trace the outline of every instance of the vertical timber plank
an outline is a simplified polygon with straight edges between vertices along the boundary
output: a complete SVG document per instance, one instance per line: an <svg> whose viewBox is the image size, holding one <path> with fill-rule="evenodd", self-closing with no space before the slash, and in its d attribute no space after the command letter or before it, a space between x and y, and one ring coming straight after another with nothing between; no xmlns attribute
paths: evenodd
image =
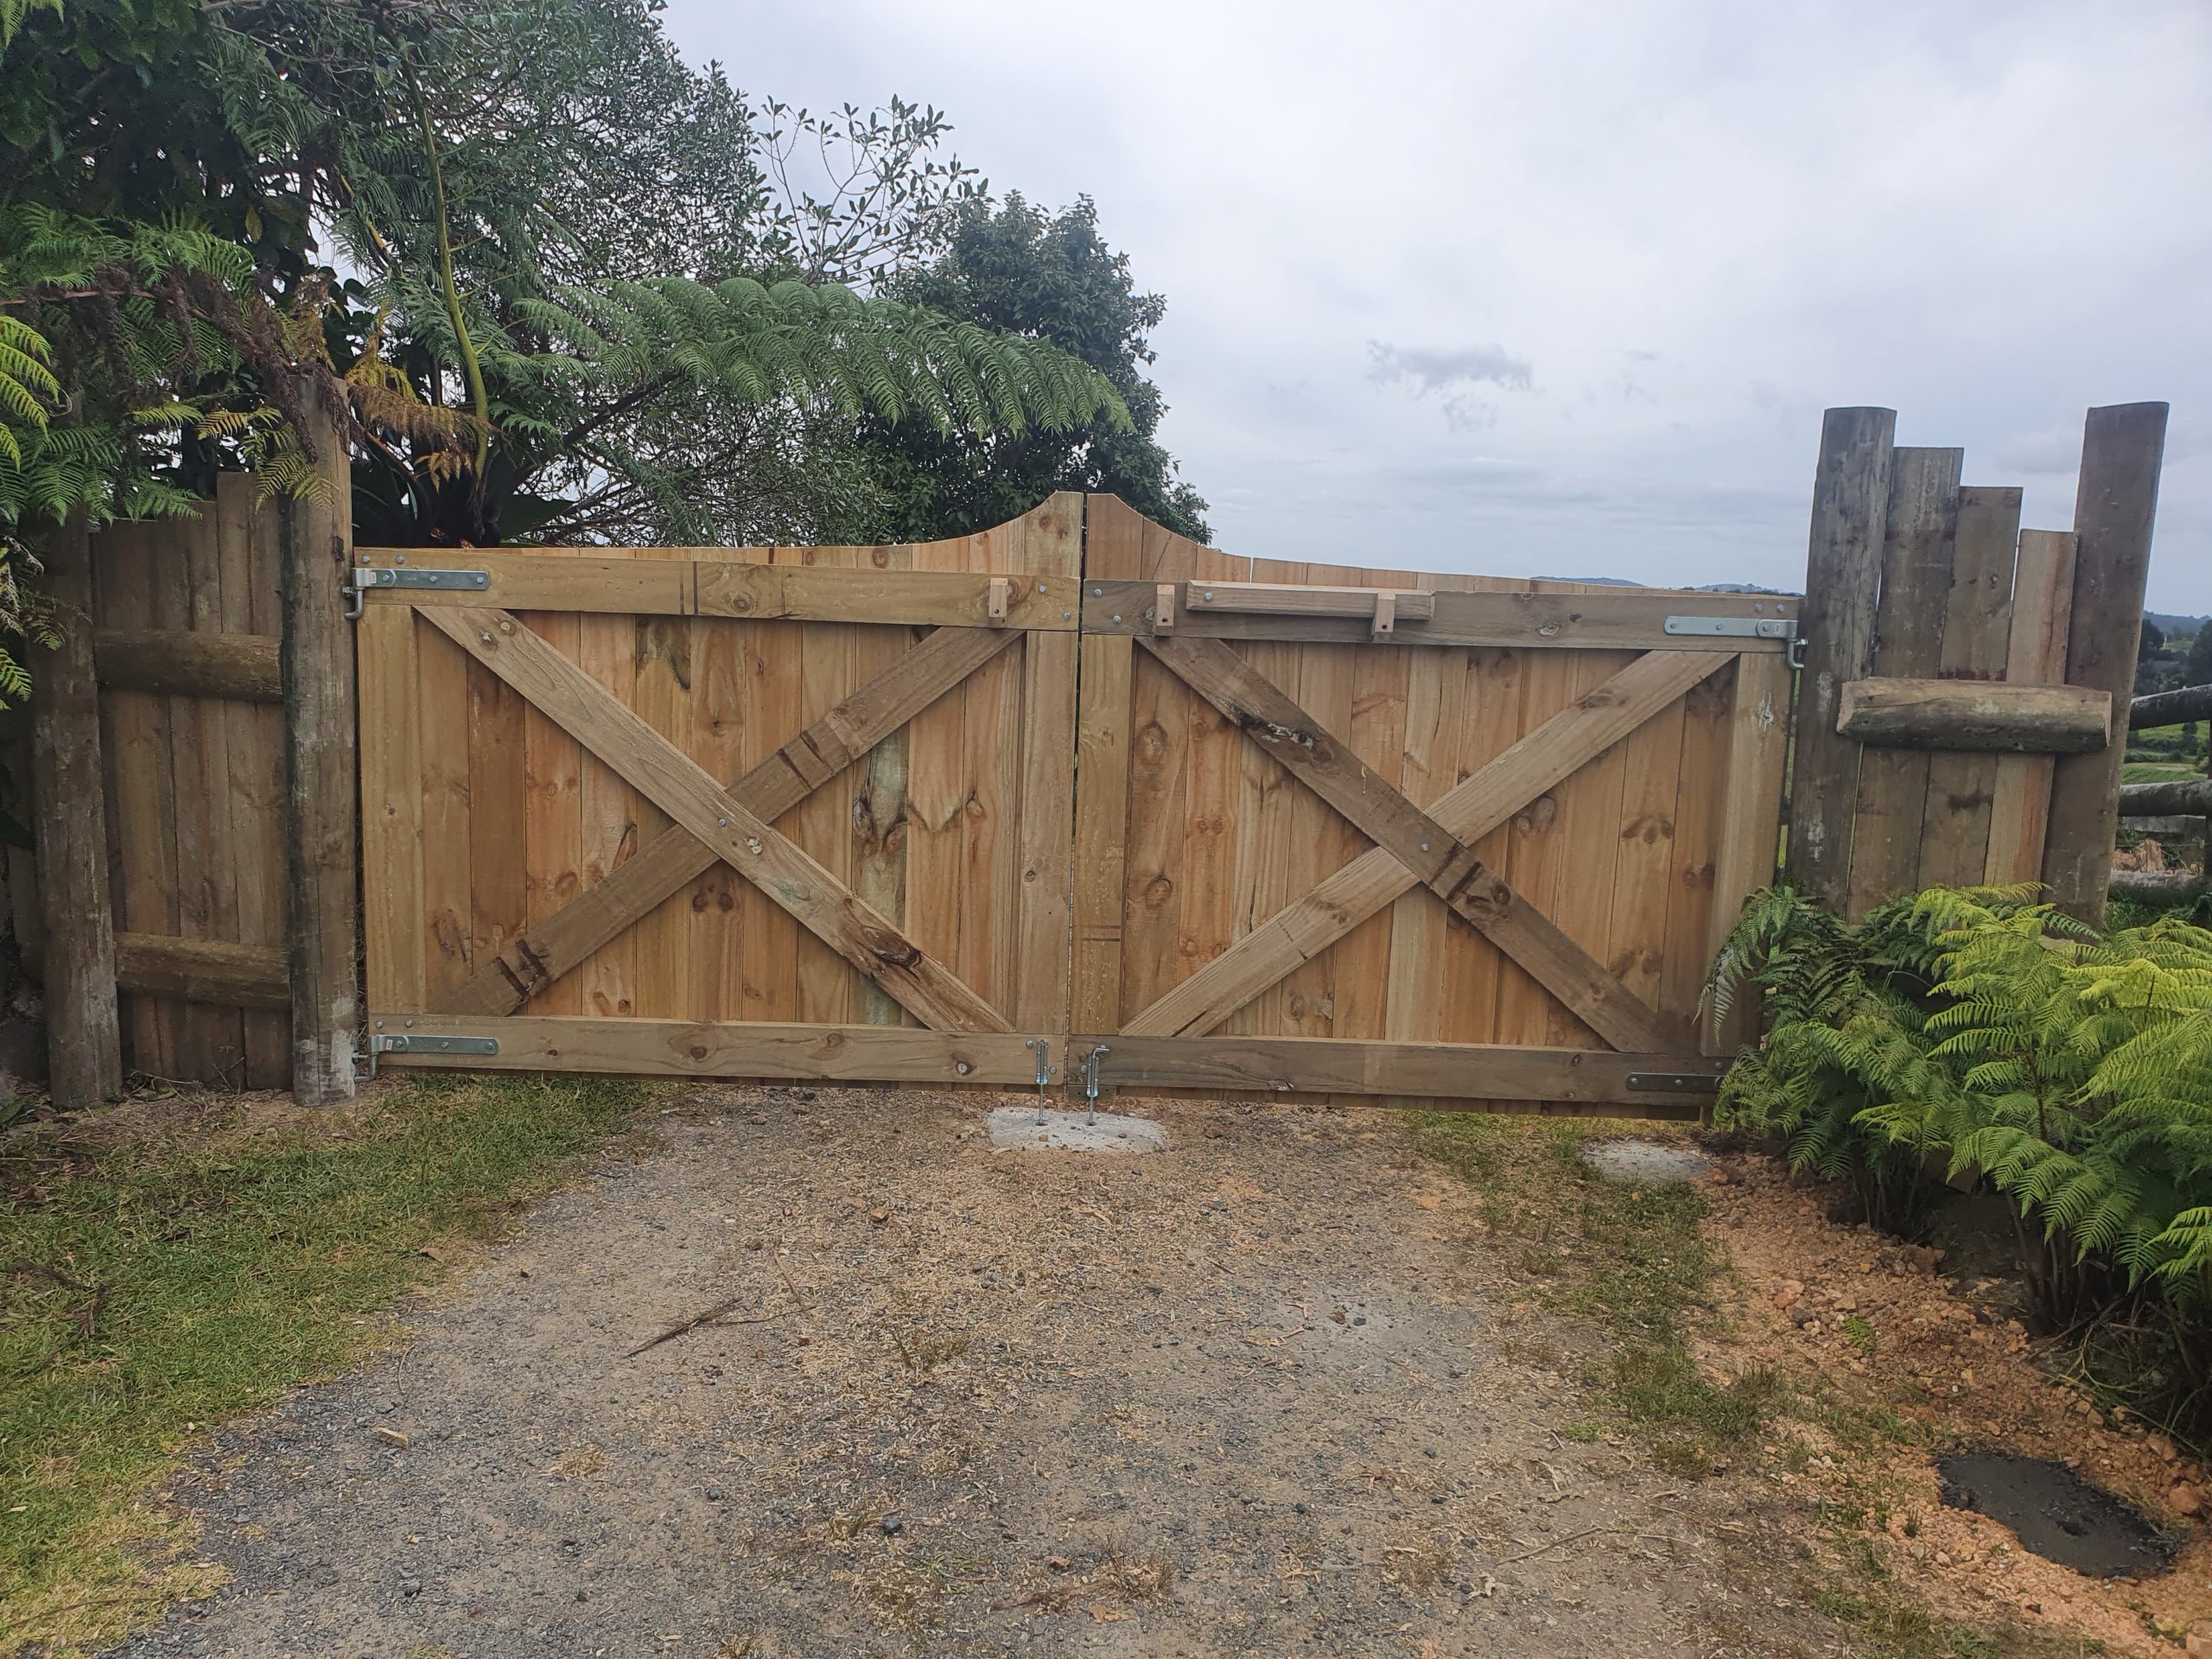
<svg viewBox="0 0 2212 1659"><path fill-rule="evenodd" d="M121 925L126 931L175 936L177 930L172 741L168 697L151 693L116 690L102 696L113 785L109 805L112 841L111 893ZM156 557L157 525L118 523L97 538L98 623L107 627L149 629L155 626L152 595L168 561ZM122 1004L130 1070L164 1079L176 1074L180 1002L134 992Z"/></svg>
<svg viewBox="0 0 2212 1659"><path fill-rule="evenodd" d="M1077 732L1077 804L1073 917L1072 1024L1077 1031L1103 1033L1118 1032L1122 1016L1124 847L1128 781L1133 639L1125 636L1082 635L1079 648L1079 706Z"/></svg>
<svg viewBox="0 0 2212 1659"><path fill-rule="evenodd" d="M1746 652L1733 665L1692 687L1683 699L1683 723L1664 960L1662 966L1657 1011L1689 1027L1697 1009L1710 963L1710 921L1715 912L1732 747L1732 719L1741 668L1753 655Z"/></svg>
<svg viewBox="0 0 2212 1659"><path fill-rule="evenodd" d="M628 784L602 760L587 751L580 755L577 801L580 836L580 887L588 888L606 879L636 850L643 827L639 822L643 803ZM672 1018L676 1009L639 1001L637 980L641 937L658 917L649 916L602 944L576 970L586 1017L614 1018L641 1013ZM575 659L586 673L626 706L640 709L639 637L649 619L618 614L588 614L577 616ZM687 626L683 618L653 618L650 621L678 629ZM424 648L452 643L435 638Z"/></svg>
<svg viewBox="0 0 2212 1659"><path fill-rule="evenodd" d="M874 745L862 765L851 817L853 888L863 903L904 928L906 911L906 830L909 748L907 728L902 727ZM907 629L866 628L857 646L856 683L890 666L913 642ZM912 1019L899 1002L871 981L861 988L859 1021L872 1025L899 1025ZM870 550L873 568L898 570L912 568L911 554L902 546Z"/></svg>
<svg viewBox="0 0 2212 1659"><path fill-rule="evenodd" d="M1076 742L1076 681L1078 639L1072 633L1031 632L1024 643L1022 772L1020 796L1020 893L1017 956L1014 982L1002 995L1001 1007L1018 1027L1053 1036L1068 1028L1071 988L1070 931Z"/></svg>
<svg viewBox="0 0 2212 1659"><path fill-rule="evenodd" d="M470 907L473 947L480 961L499 955L527 923L530 914L528 741L523 698L489 670L471 661L467 688Z"/></svg>
<svg viewBox="0 0 2212 1659"><path fill-rule="evenodd" d="M1840 914L1849 893L1860 747L1835 731L1841 685L1872 672L1874 625L1893 463L1895 411L1878 408L1837 408L1826 411L1814 485L1806 592L1799 619L1807 649L1795 729L1789 869L1790 882L1810 898Z"/></svg>
<svg viewBox="0 0 2212 1659"><path fill-rule="evenodd" d="M1931 677L1939 667L1959 514L1959 480L1964 456L1959 448L1897 449L1885 527L1872 672L1884 677ZM1846 914L1854 920L1880 903L1914 889L1928 793L1929 755L1924 750L1864 747L1861 755Z"/></svg>
<svg viewBox="0 0 2212 1659"><path fill-rule="evenodd" d="M207 938L208 870L213 861L211 802L198 766L207 705L196 697L170 693L164 697L168 741L164 763L168 769L166 831L172 845L168 862L169 935L193 940ZM197 507L192 515L162 522L153 531L154 558L149 596L154 628L166 634L189 632L193 610L191 584L195 569L205 563L202 544L213 528ZM215 1008L178 998L172 1003L172 1052L164 1076L177 1082L207 1083L217 1065Z"/></svg>
<svg viewBox="0 0 2212 1659"><path fill-rule="evenodd" d="M432 628L418 628L417 652L422 870L421 911L418 925L425 995L436 997L464 982L475 963L469 696L473 662L456 645Z"/></svg>
<svg viewBox="0 0 2212 1659"><path fill-rule="evenodd" d="M356 870L358 867L356 718L353 626L345 615L344 578L352 556L351 485L346 418L327 386L311 385L302 388L319 487L310 495L284 499L280 507L283 690L286 716L287 849L294 1092L298 1103L312 1108L338 1104L353 1096L359 1017Z"/></svg>
<svg viewBox="0 0 2212 1659"><path fill-rule="evenodd" d="M1412 659L1424 652L1387 644L1355 651L1348 737L1351 749L1388 782L1403 791ZM1398 907L1395 901L1338 942L1335 949L1335 1034L1348 1039L1380 1039L1384 1035L1390 979L1390 936ZM1415 573L1399 570L1365 569L1354 573L1358 586L1406 589L1421 585ZM1355 853L1366 850L1363 836L1349 842Z"/></svg>
<svg viewBox="0 0 2212 1659"><path fill-rule="evenodd" d="M225 702L218 698L184 698L172 719L192 737L188 755L181 746L176 757L180 842L180 914L186 937L218 941L237 940L239 846L232 833L229 797L230 724ZM180 527L184 531L181 593L187 631L219 633L224 625L222 518L219 501L207 501ZM243 1016L238 1008L210 1004L188 1004L185 1016L194 1050L190 1075L204 1084L224 1088L242 1087L245 1072ZM199 849L197 859L188 860L184 840L188 827Z"/></svg>
<svg viewBox="0 0 2212 1659"><path fill-rule="evenodd" d="M223 710L228 728L227 811L236 868L237 938L244 944L282 947L284 939L282 837L282 712L276 707L232 702ZM257 480L246 474L219 474L216 503L222 566L221 629L231 633L276 635L273 563L273 510L262 502ZM289 1015L277 1010L249 1009L243 1011L244 1085L250 1089L283 1088L289 1081Z"/></svg>
<svg viewBox="0 0 2212 1659"><path fill-rule="evenodd" d="M2072 532L2028 530L2020 532L2005 677L2012 684L2058 683L2063 682L2073 595L2076 540ZM2041 880L2055 757L2048 754L1998 755L1993 781L1988 850L1983 880L1996 886L2032 883Z"/></svg>
<svg viewBox="0 0 2212 1659"><path fill-rule="evenodd" d="M47 560L56 647L34 652L33 785L40 883L51 1095L55 1106L72 1110L116 1098L122 1093L122 1067L98 689L92 645L93 580L88 524L80 513L60 526L50 543Z"/></svg>
<svg viewBox="0 0 2212 1659"><path fill-rule="evenodd" d="M1624 742L1624 786L1618 821L1618 849L1605 949L1593 953L1648 1007L1657 1008L1666 954L1668 921L1686 715L1681 700L1653 718Z"/></svg>
<svg viewBox="0 0 2212 1659"><path fill-rule="evenodd" d="M2066 667L2066 683L2109 692L2120 737L2101 751L2058 757L2054 771L2043 877L2056 904L2082 920L2102 924L2117 830L2117 788L2125 748L2123 713L2132 696L2168 413L2163 402L2092 408L2088 414L2075 512L2076 555Z"/></svg>
<svg viewBox="0 0 2212 1659"><path fill-rule="evenodd" d="M809 621L802 630L799 727L810 726L852 689L857 625ZM802 931L798 940L798 969L797 1018L804 1022L842 1024L855 1018L856 993L863 982L842 958L810 932ZM850 814L846 778L842 775L816 790L789 816L791 836L841 882L851 886L853 846L846 828ZM793 550L800 560L810 563L813 550Z"/></svg>
<svg viewBox="0 0 2212 1659"><path fill-rule="evenodd" d="M356 626L361 719L363 922L368 1003L378 1014L420 1013L428 997L423 867L423 772L421 747L422 695L416 613L407 605L367 606Z"/></svg>
<svg viewBox="0 0 2212 1659"><path fill-rule="evenodd" d="M1510 747L1523 735L1530 658L1548 653L1483 647L1467 652L1460 675L1462 710L1457 727L1456 763L1444 785L1447 791ZM1445 928L1443 968L1446 988L1443 1024L1433 1032L1433 1039L1459 1042L1503 1043L1505 975L1517 969L1486 937L1460 918L1449 918ZM1514 850L1520 834L1517 815L1472 844L1477 856L1502 878L1510 881Z"/></svg>
<svg viewBox="0 0 2212 1659"><path fill-rule="evenodd" d="M1961 489L1959 523L1939 670L1939 677L1994 681L2004 677L2012 621L2013 563L2019 532L2022 493L2018 487L1967 486ZM1929 756L1927 805L1918 858L1918 887L1978 885L1986 863L1997 757L1992 753L1948 751Z"/></svg>
<svg viewBox="0 0 2212 1659"><path fill-rule="evenodd" d="M1531 801L1510 820L1504 865L1495 869L1537 912L1555 920L1568 873L1560 850L1567 831L1561 822L1563 804L1573 781L1570 778ZM1548 1046L1556 1002L1547 990L1516 963L1497 953L1497 1034L1489 1040L1512 1045ZM1575 701L1583 688L1578 684L1578 662L1586 653L1571 650L1548 649L1530 652L1522 676L1522 702L1515 741Z"/></svg>
<svg viewBox="0 0 2212 1659"><path fill-rule="evenodd" d="M1738 658L1726 719L1726 773L1713 863L1709 915L1701 938L1686 938L1675 944L1695 963L1700 978L1709 971L1713 958L1751 893L1774 881L1779 854L1780 814L1787 752L1792 672L1785 657L1776 653L1746 653ZM1724 1021L1708 1019L1704 1040L1707 1053L1725 1053L1755 1036L1756 1007L1746 996Z"/></svg>
<svg viewBox="0 0 2212 1659"><path fill-rule="evenodd" d="M525 926L537 925L559 911L582 890L583 855L581 795L583 756L575 738L524 700L524 749L525 770L524 842L527 851ZM580 1015L586 1011L582 991L584 964L539 990L526 1007L529 1013ZM580 617L572 613L532 613L522 616L522 623L571 658L580 648Z"/></svg>
<svg viewBox="0 0 2212 1659"><path fill-rule="evenodd" d="M639 716L680 748L689 748L697 736L698 629L696 619L681 615L613 619L631 664L627 674L612 670L628 686L627 697ZM672 896L628 930L629 955L626 964L629 1012L641 1015L682 1018L688 1011L690 993L685 982L690 971L695 916L685 896ZM654 804L632 791L626 819L629 839L607 868L618 866L662 833L671 822Z"/></svg>

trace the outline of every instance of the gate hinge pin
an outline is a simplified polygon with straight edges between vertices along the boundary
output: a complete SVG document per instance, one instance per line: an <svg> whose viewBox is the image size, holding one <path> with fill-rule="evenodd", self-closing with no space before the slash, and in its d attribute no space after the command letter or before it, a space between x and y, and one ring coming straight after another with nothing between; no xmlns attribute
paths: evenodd
<svg viewBox="0 0 2212 1659"><path fill-rule="evenodd" d="M1096 1122L1096 1106L1100 1092L1099 1072L1100 1058L1110 1052L1107 1045L1096 1045L1089 1051L1084 1062L1085 1094L1088 1104L1086 1126L1095 1126Z"/></svg>
<svg viewBox="0 0 2212 1659"><path fill-rule="evenodd" d="M1052 1068L1050 1059L1050 1042L1046 1038L1027 1039L1025 1046L1034 1051L1036 1057L1035 1081L1038 1092L1036 1125L1041 1128L1046 1123L1046 1092Z"/></svg>

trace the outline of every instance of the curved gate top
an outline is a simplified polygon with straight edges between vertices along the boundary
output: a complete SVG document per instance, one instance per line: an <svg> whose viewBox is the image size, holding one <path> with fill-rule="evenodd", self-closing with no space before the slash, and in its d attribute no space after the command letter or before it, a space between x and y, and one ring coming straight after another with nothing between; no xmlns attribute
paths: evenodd
<svg viewBox="0 0 2212 1659"><path fill-rule="evenodd" d="M1286 1093L1534 1110L1694 1116L1713 1090L1722 1033L1699 1030L1699 989L1717 937L1776 863L1796 601L1247 561L1178 538L1109 496L1060 493L1010 524L944 543L877 548L358 551L365 939L371 1046L388 1064L1016 1086L1034 1081L1038 1039L1063 1058L1098 1047L1103 1086Z"/></svg>

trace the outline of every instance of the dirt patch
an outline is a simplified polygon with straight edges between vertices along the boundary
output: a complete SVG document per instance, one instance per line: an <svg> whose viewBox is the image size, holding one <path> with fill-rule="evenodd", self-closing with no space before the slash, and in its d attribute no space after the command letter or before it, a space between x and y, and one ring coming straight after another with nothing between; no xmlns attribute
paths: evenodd
<svg viewBox="0 0 2212 1659"><path fill-rule="evenodd" d="M1951 1281L1942 1250L1904 1244L1866 1227L1826 1221L1827 1192L1787 1177L1771 1160L1731 1154L1703 1187L1712 1209L1706 1230L1730 1255L1736 1295L1699 1345L1707 1362L1726 1372L1758 1364L1821 1381L1838 1405L1872 1422L1892 1418L1899 1429L1851 1452L1815 1427L1778 1453L1771 1475L1778 1491L1839 1517L1893 1573L1920 1588L1937 1609L1965 1618L2017 1618L2031 1630L2106 1643L2112 1652L2169 1654L2188 1632L2212 1632L2212 1540L2198 1522L2207 1483L2166 1439L2131 1418L2110 1421L2086 1394L2057 1380L2063 1355L2041 1351L2007 1309L2001 1285ZM2018 1535L1993 1517L1943 1505L1936 1454L1970 1448L2051 1459L2121 1496L2182 1541L2172 1570L2139 1579L2099 1580L2023 1550Z"/></svg>
<svg viewBox="0 0 2212 1659"><path fill-rule="evenodd" d="M1395 1117L1299 1108L1160 1103L1169 1149L1141 1160L989 1149L984 1096L733 1090L662 1119L666 1147L541 1205L523 1239L405 1322L392 1356L225 1433L176 1488L232 1582L120 1651L251 1659L317 1656L1228 1654L1763 1655L1847 1651L1788 1580L1796 1523L1759 1478L1683 1482L1586 1428L1589 1334L1513 1297L1510 1250L1487 1243L1468 1189L1415 1154ZM711 1309L685 1332L626 1358L640 1343Z"/></svg>

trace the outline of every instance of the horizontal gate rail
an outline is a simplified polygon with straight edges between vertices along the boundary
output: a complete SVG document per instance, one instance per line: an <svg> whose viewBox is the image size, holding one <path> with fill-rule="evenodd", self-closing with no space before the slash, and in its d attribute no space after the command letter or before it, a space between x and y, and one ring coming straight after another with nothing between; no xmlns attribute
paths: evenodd
<svg viewBox="0 0 2212 1659"><path fill-rule="evenodd" d="M1070 1039L1071 1057L1102 1045L1101 1084L1120 1087L1234 1090L1429 1097L1440 1106L1455 1098L1541 1103L1562 1111L1602 1108L1606 1114L1694 1117L1709 1104L1726 1061L1681 1055L1609 1052L1602 1050L1313 1038L1141 1038L1111 1033Z"/></svg>
<svg viewBox="0 0 2212 1659"><path fill-rule="evenodd" d="M364 605L405 604L424 608L495 604L508 609L654 615L720 616L747 620L1017 629L1074 632L1078 580L1069 575L858 569L801 565L745 564L722 560L467 550L457 552L368 548L356 554ZM380 587L366 573L397 570L409 560L436 560L442 572L481 575L486 580L473 586Z"/></svg>
<svg viewBox="0 0 2212 1659"><path fill-rule="evenodd" d="M1149 635L1157 632L1225 639L1495 648L1712 652L1714 639L1669 630L1669 619L1681 619L1693 601L1700 619L1795 624L1799 601L1789 595L1481 592L1442 589L1420 597L1431 601L1427 616L1410 613L1401 601L1393 626L1378 633L1372 622L1372 598L1363 615L1332 597L1347 590L1313 588L1318 608L1294 613L1258 610L1250 596L1264 584L1216 584L1211 591L1233 591L1239 601L1236 610L1211 607L1205 597L1211 585L1197 578L1179 583L1086 578L1083 587L1082 630L1091 635ZM1792 645L1793 626L1768 636L1731 637L1726 642L1731 653L1787 653ZM1175 594L1169 629L1156 626L1162 588ZM1275 584L1284 606L1299 588Z"/></svg>
<svg viewBox="0 0 2212 1659"><path fill-rule="evenodd" d="M918 1084L1020 1085L1033 1084L1036 1059L1028 1038L1012 1033L935 1031L899 1027L518 1015L493 1020L425 1014L404 1018L390 1014L372 1020L373 1032L388 1035L486 1038L498 1042L497 1053L467 1058L468 1069L790 1079L826 1082L897 1081ZM453 1065L454 1061L434 1055L386 1052L381 1058L385 1065Z"/></svg>

